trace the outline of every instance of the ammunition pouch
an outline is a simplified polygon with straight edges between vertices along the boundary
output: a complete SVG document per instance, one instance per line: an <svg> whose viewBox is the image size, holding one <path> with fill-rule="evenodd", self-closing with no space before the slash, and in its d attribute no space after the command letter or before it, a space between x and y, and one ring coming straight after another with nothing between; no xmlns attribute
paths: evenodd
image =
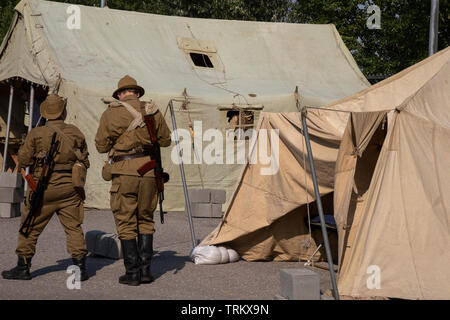
<svg viewBox="0 0 450 320"><path fill-rule="evenodd" d="M72 168L72 182L74 187L79 188L84 188L86 181L87 170L85 166L82 162L76 161Z"/></svg>

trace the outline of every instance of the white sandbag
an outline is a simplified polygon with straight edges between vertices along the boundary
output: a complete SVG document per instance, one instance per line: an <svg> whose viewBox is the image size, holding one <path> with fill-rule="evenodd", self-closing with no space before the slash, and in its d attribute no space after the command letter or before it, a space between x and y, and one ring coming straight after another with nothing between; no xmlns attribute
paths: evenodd
<svg viewBox="0 0 450 320"><path fill-rule="evenodd" d="M227 248L227 250L229 257L229 261L230 263L237 262L240 258L239 254L233 249L229 248Z"/></svg>
<svg viewBox="0 0 450 320"><path fill-rule="evenodd" d="M217 247L213 246L196 246L192 251L190 256L192 260L193 260L195 264L220 264L222 259L221 253L219 249Z"/></svg>
<svg viewBox="0 0 450 320"><path fill-rule="evenodd" d="M193 249L190 254L190 259L196 264L210 264L208 265L216 264L220 264L234 262L238 261L240 257L238 253L233 249L221 246L222 247L218 247L211 245L209 246L198 246Z"/></svg>
<svg viewBox="0 0 450 320"><path fill-rule="evenodd" d="M220 264L229 263L230 259L227 249L224 247L221 246L219 247L218 248L221 255L221 259Z"/></svg>

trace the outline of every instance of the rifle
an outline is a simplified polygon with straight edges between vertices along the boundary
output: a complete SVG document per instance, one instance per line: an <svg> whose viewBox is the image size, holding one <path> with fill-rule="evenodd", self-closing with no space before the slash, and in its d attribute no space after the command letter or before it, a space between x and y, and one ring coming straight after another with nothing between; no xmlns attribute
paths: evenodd
<svg viewBox="0 0 450 320"><path fill-rule="evenodd" d="M143 145L144 153L151 156L152 160L151 160L143 165L137 170L140 175L143 176L150 170L155 169L156 184L158 192L159 203L160 209L160 214L161 224L165 223L164 222L164 213L162 205L164 198L164 183L167 183L169 180L169 174L165 172L162 167L161 155L160 146L157 140L155 121L154 116L159 110L152 114L146 114L144 117L144 121L146 125L148 132L150 136L151 145Z"/></svg>
<svg viewBox="0 0 450 320"><path fill-rule="evenodd" d="M25 170L22 167L21 172L21 174L24 180L26 180L27 183L30 188L35 192L37 189L37 184L34 179L31 173L29 173L27 174ZM46 121L46 119L41 116L38 120L36 127L43 126L45 125Z"/></svg>
<svg viewBox="0 0 450 320"><path fill-rule="evenodd" d="M30 204L30 208L27 216L19 231L23 236L28 237L31 230L32 222L34 217L40 210L43 204L43 200L44 192L47 189L49 180L54 167L54 158L58 149L60 142L56 138L56 131L52 137L50 148L48 152L45 156L43 160L43 166L41 174L39 179L37 183L36 190L33 190L31 197Z"/></svg>

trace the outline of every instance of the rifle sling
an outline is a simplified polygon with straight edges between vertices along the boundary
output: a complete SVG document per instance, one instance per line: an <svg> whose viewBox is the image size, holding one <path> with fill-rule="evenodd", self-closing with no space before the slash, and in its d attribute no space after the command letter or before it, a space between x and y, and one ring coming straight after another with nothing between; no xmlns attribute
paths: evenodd
<svg viewBox="0 0 450 320"><path fill-rule="evenodd" d="M49 127L55 130L62 138L64 140L71 146L75 145L74 144L74 140L72 139L68 136L59 128L55 125L49 125L49 123L47 123L47 127ZM70 149L76 157L78 161L82 162L83 158L81 153L79 149L73 150L75 149L71 148Z"/></svg>

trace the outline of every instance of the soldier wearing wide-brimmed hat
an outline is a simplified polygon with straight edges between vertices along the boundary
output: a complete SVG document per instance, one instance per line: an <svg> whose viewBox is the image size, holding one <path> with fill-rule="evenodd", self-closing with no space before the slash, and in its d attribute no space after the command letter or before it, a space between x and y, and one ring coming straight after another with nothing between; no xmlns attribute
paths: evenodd
<svg viewBox="0 0 450 320"><path fill-rule="evenodd" d="M43 159L51 144L51 138L55 132L60 144L54 159L55 163L53 170L50 175L48 186L44 192L43 201L40 211L33 220L30 234L26 237L19 233L17 249L18 263L16 267L10 270L1 272L4 279L26 280L31 279L30 270L31 260L35 253L37 240L54 213L56 213L67 235L67 251L71 254L74 264L80 268L81 281L88 279L85 260L87 250L81 225L83 221L84 213L83 209L84 193L81 185L74 185L74 172L80 172L73 167L83 167L84 173L89 166L88 153L85 137L76 126L64 123L66 115L66 100L55 94L50 94L40 106L40 111L46 121L45 125L33 128L28 134L18 153L19 169L30 166L34 180L38 181L42 171ZM32 189L30 188L27 193L21 219L21 225L28 214Z"/></svg>
<svg viewBox="0 0 450 320"><path fill-rule="evenodd" d="M102 115L100 121L95 140L97 150L101 153L109 153L109 163L105 165L103 172L109 171L109 175L103 174L105 180L113 179L110 194L110 202L123 252L126 274L119 278L120 283L130 285L138 285L142 283L149 283L153 281L150 269L150 264L153 252L153 233L155 232L153 214L157 205L157 191L154 170L150 170L147 174L141 177L136 170L149 161L151 157L143 151L145 145L151 144L150 137L145 124L139 122L144 114L154 114L156 133L158 142L161 147L167 147L171 144L170 131L164 118L153 103L145 102L139 99L145 92L143 88L137 84L136 80L128 75L119 80L117 89L111 95L117 100L111 103Z"/></svg>
<svg viewBox="0 0 450 320"><path fill-rule="evenodd" d="M118 88L114 91L112 96L116 99L120 100L119 95L119 93L122 93L129 90L134 91L141 97L145 94L145 91L141 86L137 85L137 81L133 78L127 75L125 76L119 80L118 84Z"/></svg>

